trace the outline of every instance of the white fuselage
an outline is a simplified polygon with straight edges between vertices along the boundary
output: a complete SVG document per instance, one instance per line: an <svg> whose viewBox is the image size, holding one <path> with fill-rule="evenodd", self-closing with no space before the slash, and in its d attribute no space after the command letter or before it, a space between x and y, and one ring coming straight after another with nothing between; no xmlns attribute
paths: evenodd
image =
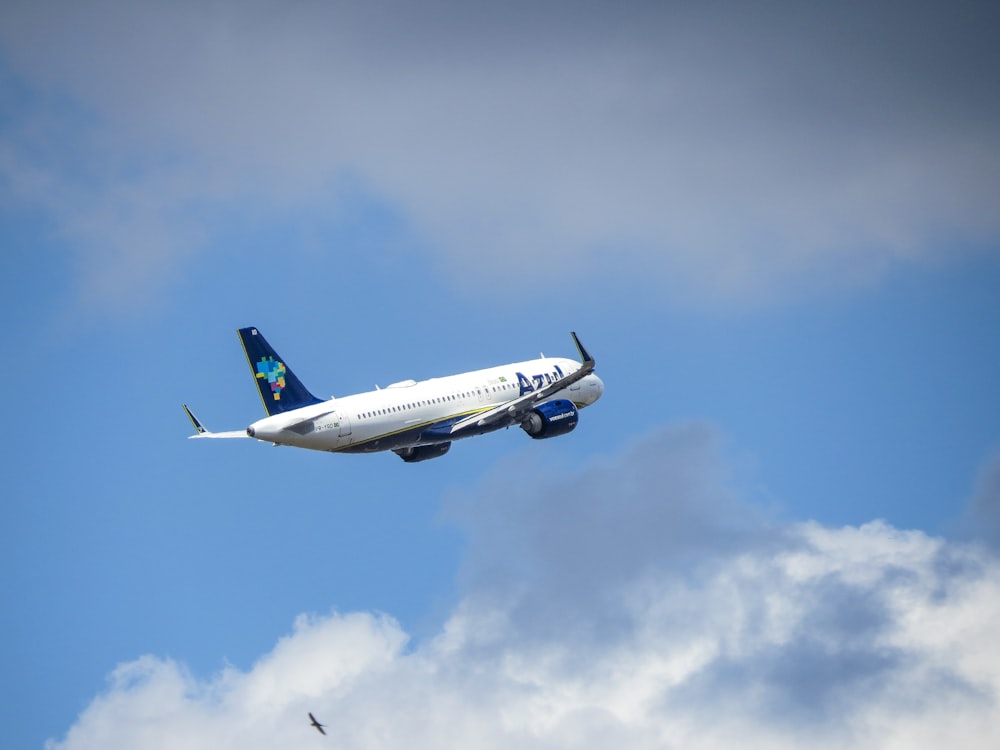
<svg viewBox="0 0 1000 750"><path fill-rule="evenodd" d="M246 432L254 438L272 443L333 452L371 452L437 444L480 432L448 436L448 426L458 420L491 409L551 383L581 367L578 361L554 357L533 360L417 382L410 380L373 391L329 400L265 418L252 424ZM590 373L570 386L547 397L540 402L566 398L581 409L597 401L603 393L604 385L597 375ZM507 425L484 427L484 433Z"/></svg>

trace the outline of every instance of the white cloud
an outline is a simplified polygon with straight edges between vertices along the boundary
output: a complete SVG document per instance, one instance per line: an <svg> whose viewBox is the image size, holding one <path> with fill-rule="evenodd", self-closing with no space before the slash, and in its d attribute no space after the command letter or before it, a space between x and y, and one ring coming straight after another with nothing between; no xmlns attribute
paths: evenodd
<svg viewBox="0 0 1000 750"><path fill-rule="evenodd" d="M485 257L581 279L617 272L634 285L639 267L651 293L676 292L699 298L743 298L799 285L872 278L894 262L950 256L958 246L996 243L1000 126L988 72L1000 64L990 33L996 10L987 2L955 14L948 5L895 9L714 6L506 4L500 7L449 3L350 6L245 4L106 4L5 7L0 39L13 71L31 88L73 105L66 143L33 143L39 124L70 117L27 96L9 129L19 153L2 161L8 182L16 186L39 178L63 187L40 198L66 232L87 245L99 270L110 265L98 249L109 245L147 277L149 256L169 263L170 249L195 244L177 230L200 234L201 223L183 213L192 204L204 215L272 215L294 210L321 222L341 205L337 185L353 180L404 217L443 266L459 272L480 268ZM95 219L79 228L81 211Z"/></svg>
<svg viewBox="0 0 1000 750"><path fill-rule="evenodd" d="M648 436L618 457L579 472L554 468L531 485L500 472L474 490L449 500L449 516L470 536L461 598L437 635L414 645L391 618L361 613L301 618L273 650L246 671L230 668L207 680L191 675L175 662L147 656L117 668L107 689L50 750L99 747L206 748L320 747L324 741L346 747L609 748L850 747L871 748L991 747L1000 730L1000 649L993 634L1000 611L1000 562L981 548L894 528L883 522L836 529L813 523L778 523L741 504L723 444L711 429L696 424ZM307 725L307 710L329 725L330 737L322 738Z"/></svg>

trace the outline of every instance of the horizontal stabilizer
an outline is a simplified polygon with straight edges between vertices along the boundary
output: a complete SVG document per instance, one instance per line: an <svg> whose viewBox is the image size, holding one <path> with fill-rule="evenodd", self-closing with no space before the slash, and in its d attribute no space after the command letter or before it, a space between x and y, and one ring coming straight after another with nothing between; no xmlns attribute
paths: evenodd
<svg viewBox="0 0 1000 750"><path fill-rule="evenodd" d="M238 431L212 432L208 431L189 409L186 404L182 404L185 411L197 433L188 437L191 438L249 438L245 430Z"/></svg>

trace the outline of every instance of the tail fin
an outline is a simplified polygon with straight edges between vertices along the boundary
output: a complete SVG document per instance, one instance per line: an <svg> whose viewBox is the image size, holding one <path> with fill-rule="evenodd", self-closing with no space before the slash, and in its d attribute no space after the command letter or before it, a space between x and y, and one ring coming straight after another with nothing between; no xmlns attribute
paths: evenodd
<svg viewBox="0 0 1000 750"><path fill-rule="evenodd" d="M299 408L308 405L323 402L311 393L285 364L255 327L247 327L238 330L250 368L258 387L265 410L269 416Z"/></svg>

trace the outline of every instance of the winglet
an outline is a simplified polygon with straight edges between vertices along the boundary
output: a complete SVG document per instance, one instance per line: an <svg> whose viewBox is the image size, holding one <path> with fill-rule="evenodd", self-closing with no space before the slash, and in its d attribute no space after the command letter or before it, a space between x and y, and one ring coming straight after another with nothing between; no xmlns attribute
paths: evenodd
<svg viewBox="0 0 1000 750"><path fill-rule="evenodd" d="M582 363L586 364L590 363L594 363L594 359L586 350L579 340L575 332L571 332L571 335L578 350L581 358Z"/></svg>
<svg viewBox="0 0 1000 750"><path fill-rule="evenodd" d="M197 418L193 414L189 408L186 404L182 404L183 408L198 434L206 434L207 431Z"/></svg>

